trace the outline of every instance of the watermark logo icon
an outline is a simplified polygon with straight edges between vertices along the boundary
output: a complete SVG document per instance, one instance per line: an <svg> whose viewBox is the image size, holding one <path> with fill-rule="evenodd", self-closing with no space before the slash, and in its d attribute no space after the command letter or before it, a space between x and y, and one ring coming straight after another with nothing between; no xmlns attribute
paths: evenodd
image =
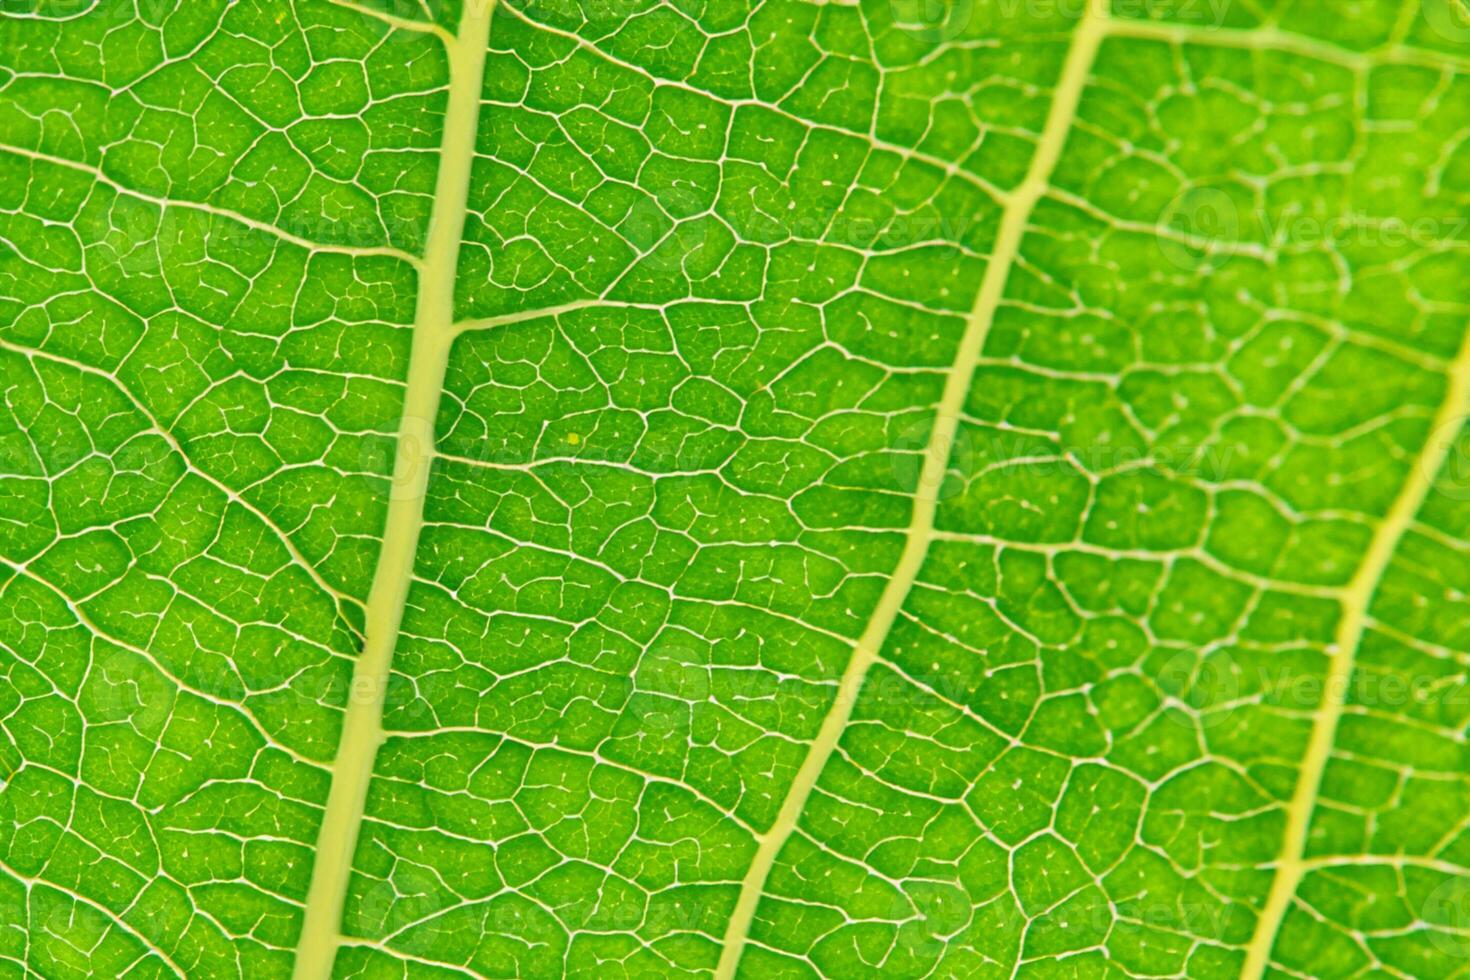
<svg viewBox="0 0 1470 980"><path fill-rule="evenodd" d="M1434 467L1438 463L1437 472L1428 472L1421 474L1430 481L1434 493L1458 502L1470 501L1470 419L1456 415L1430 433L1429 440L1421 457L1421 466Z"/></svg>
<svg viewBox="0 0 1470 980"><path fill-rule="evenodd" d="M1242 689L1242 672L1239 664L1225 651L1203 652L1187 648L1172 655L1158 673L1157 680L1163 692L1184 707L1186 714L1171 712L1167 715L1192 728L1209 728L1220 724L1231 717L1230 707L1240 698Z"/></svg>
<svg viewBox="0 0 1470 980"><path fill-rule="evenodd" d="M1452 957L1463 958L1470 956L1470 878L1458 876L1447 880L1437 887L1426 897L1420 918L1434 927L1429 933L1431 943L1442 952Z"/></svg>
<svg viewBox="0 0 1470 980"><path fill-rule="evenodd" d="M973 21L975 12L975 0L890 0L890 7L894 23L899 29L920 40L932 43L951 41L964 35Z"/></svg>
<svg viewBox="0 0 1470 980"><path fill-rule="evenodd" d="M435 458L435 434L433 420L416 416L405 416L400 421L396 444L392 447L393 457L389 480L389 500L418 500L423 496Z"/></svg>
<svg viewBox="0 0 1470 980"><path fill-rule="evenodd" d="M1231 196L1220 188L1194 187L1176 196L1165 208L1158 221L1162 230L1158 240L1160 250L1166 261L1179 268L1192 271L1200 266L1200 254L1221 243L1232 242L1237 238L1240 227L1239 213Z"/></svg>
<svg viewBox="0 0 1470 980"><path fill-rule="evenodd" d="M1446 41L1457 43L1470 42L1470 0L1423 0L1423 15L1432 32Z"/></svg>
<svg viewBox="0 0 1470 980"><path fill-rule="evenodd" d="M894 444L892 472L896 486L901 492L918 494L942 501L961 494L966 488L968 479L975 471L976 450L971 437L961 425L948 433L934 433L936 421L914 423L903 430Z"/></svg>

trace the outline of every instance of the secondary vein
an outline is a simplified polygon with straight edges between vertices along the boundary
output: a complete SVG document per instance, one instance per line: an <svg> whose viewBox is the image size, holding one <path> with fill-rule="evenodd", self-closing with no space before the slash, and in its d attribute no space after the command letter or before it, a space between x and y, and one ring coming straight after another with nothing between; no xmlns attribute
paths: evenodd
<svg viewBox="0 0 1470 980"><path fill-rule="evenodd" d="M324 817L322 821L294 972L295 980L328 980L339 941L342 912L377 749L382 741L383 700L409 589L421 527L433 448L433 430L453 338L455 279L468 202L493 0L472 0L466 3L456 36L446 43L450 79L434 204L420 277L404 405L397 438L391 496L379 560L368 598L364 648L356 664Z"/></svg>
<svg viewBox="0 0 1470 980"><path fill-rule="evenodd" d="M1419 453L1400 492L1375 533L1369 547L1341 599L1341 616L1334 637L1328 673L1287 815L1282 849L1277 859L1271 888L1246 954L1241 980L1257 980L1265 974L1276 936L1310 862L1305 853L1311 818L1344 709L1356 655L1366 628L1371 601L1405 533L1409 530L1451 452L1470 407L1470 332L1465 333L1460 350L1449 371L1449 383L1426 442Z"/></svg>
<svg viewBox="0 0 1470 980"><path fill-rule="evenodd" d="M726 931L716 977L721 980L733 979L761 896L777 856L792 833L814 787L848 723L866 675L874 663L918 575L933 537L938 498L973 373L999 305L1033 210L1047 188L1073 122L1081 96L1105 32L1104 0L1091 0L1076 27L1039 141L1024 180L1006 200L994 250L953 362L949 370L925 453L904 549L843 674L836 697L770 829L760 836L756 855L743 880L740 895Z"/></svg>

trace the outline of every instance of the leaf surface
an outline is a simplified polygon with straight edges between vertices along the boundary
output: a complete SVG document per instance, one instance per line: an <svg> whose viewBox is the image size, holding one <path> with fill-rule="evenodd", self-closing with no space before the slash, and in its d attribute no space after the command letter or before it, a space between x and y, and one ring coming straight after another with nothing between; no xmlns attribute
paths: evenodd
<svg viewBox="0 0 1470 980"><path fill-rule="evenodd" d="M1448 0L1355 5L1066 2L650 3L0 1L0 977L510 977L1452 977L1465 973L1470 832L1470 498L1464 418L1470 406L1470 29Z"/></svg>

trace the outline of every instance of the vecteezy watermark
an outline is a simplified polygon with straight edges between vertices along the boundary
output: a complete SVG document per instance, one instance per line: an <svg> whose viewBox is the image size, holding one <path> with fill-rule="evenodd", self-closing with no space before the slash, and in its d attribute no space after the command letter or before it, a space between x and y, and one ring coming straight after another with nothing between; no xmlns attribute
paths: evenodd
<svg viewBox="0 0 1470 980"><path fill-rule="evenodd" d="M966 493L989 474L1011 466L1024 466L1032 476L1074 477L1080 472L1102 475L1128 470L1146 470L1172 477L1190 477L1214 483L1230 478L1236 470L1237 448L1226 442L1133 445L1100 441L1058 447L1052 455L1038 456L1034 437L994 427L962 423L948 435L936 436L933 418L908 421L881 450L887 477L868 488L874 492L910 495L920 493L941 502ZM362 441L358 473L391 500L416 499L426 493L442 492L469 471L531 474L542 468L585 467L589 473L602 466L627 467L630 463L649 480L711 474L722 470L730 460L729 453L713 455L698 443L673 449L640 445L636 449L566 428L550 439L532 427L512 432L508 415L492 414L483 419L499 437L452 438L434 430L425 418L399 422L399 434ZM595 431L594 415L588 415L583 431ZM406 455L402 464L394 462L401 450Z"/></svg>
<svg viewBox="0 0 1470 980"><path fill-rule="evenodd" d="M1420 216L1412 219L1354 211L1331 215L1305 214L1287 207L1273 213L1257 207L1243 207L1237 197L1220 187L1199 186L1186 189L1167 204L1158 217L1158 247L1165 260L1180 269L1193 270L1199 267L1202 255L1218 265L1236 253L1253 252L1266 256L1274 252L1341 247L1433 250L1463 239L1470 230L1470 216Z"/></svg>
<svg viewBox="0 0 1470 980"><path fill-rule="evenodd" d="M1470 675L1449 673L1401 673L1361 668L1340 679L1327 675L1325 659L1320 670L1282 664L1272 659L1250 662L1238 652L1222 649L1207 651L1184 649L1174 654L1152 675L1157 687L1182 711L1170 713L1171 718L1191 728L1207 729L1239 716L1238 709L1251 705L1265 705L1294 712L1311 712L1326 701L1392 712L1421 705L1470 706Z"/></svg>
<svg viewBox="0 0 1470 980"><path fill-rule="evenodd" d="M1108 4L1109 15L1114 18L1137 20L1165 20L1170 23L1194 26L1223 26L1234 0L1111 0Z"/></svg>
<svg viewBox="0 0 1470 980"><path fill-rule="evenodd" d="M1079 20L1095 0L1001 0L996 4L982 4L972 0L888 0L893 23L898 29L919 40L938 44L966 37L978 37L986 33L977 22L983 18L988 22L1021 22L1063 24ZM1125 19L1153 20L1166 19L1172 23L1208 26L1223 25L1232 0L1110 0L1109 9L1112 16Z"/></svg>
<svg viewBox="0 0 1470 980"><path fill-rule="evenodd" d="M1108 0L1107 9L1110 17L1127 20L1165 20L1171 23L1201 26L1218 26L1223 24L1233 0ZM998 9L1006 18L1026 18L1043 21L1052 20L1074 21L1082 17L1096 0L999 0Z"/></svg>

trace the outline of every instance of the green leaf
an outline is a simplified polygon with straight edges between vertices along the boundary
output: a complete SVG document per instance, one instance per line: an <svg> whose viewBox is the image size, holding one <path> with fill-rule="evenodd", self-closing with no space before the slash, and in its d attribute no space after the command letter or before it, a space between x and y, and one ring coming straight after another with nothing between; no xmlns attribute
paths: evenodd
<svg viewBox="0 0 1470 980"><path fill-rule="evenodd" d="M1470 954L1470 433L1470 229L1470 21L1453 0L1348 5L1181 0L544 3L512 0L0 0L0 977L380 978L527 977L1463 977Z"/></svg>

